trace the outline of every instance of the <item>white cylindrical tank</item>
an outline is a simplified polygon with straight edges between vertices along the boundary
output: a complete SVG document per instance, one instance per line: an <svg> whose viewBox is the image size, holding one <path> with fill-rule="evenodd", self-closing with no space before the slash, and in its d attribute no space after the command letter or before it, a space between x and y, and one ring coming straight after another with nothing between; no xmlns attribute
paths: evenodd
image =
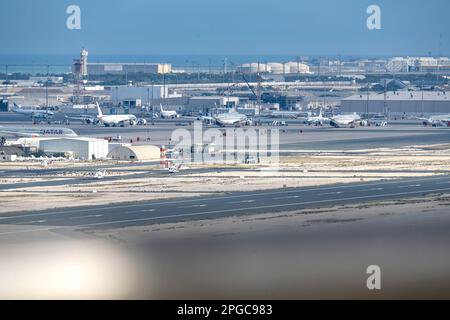
<svg viewBox="0 0 450 320"><path fill-rule="evenodd" d="M251 74L252 73L269 73L271 72L271 68L267 64L261 63L246 63L248 64L243 64L238 67L239 71L243 73Z"/></svg>
<svg viewBox="0 0 450 320"><path fill-rule="evenodd" d="M284 65L281 63L271 62L273 63L268 63L267 66L271 69L271 73L276 74L281 74L285 73Z"/></svg>
<svg viewBox="0 0 450 320"><path fill-rule="evenodd" d="M286 72L287 73L309 73L310 71L310 69L308 65L297 62L289 62L285 64Z"/></svg>

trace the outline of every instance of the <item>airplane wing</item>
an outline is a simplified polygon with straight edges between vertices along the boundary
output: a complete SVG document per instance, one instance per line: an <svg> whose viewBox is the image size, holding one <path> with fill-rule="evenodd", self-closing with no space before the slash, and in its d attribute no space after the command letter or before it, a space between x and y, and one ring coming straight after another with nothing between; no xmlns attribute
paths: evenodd
<svg viewBox="0 0 450 320"><path fill-rule="evenodd" d="M9 131L5 130L0 130L0 134L2 134L15 137L24 137L26 138L39 137L40 135L36 133L22 132Z"/></svg>

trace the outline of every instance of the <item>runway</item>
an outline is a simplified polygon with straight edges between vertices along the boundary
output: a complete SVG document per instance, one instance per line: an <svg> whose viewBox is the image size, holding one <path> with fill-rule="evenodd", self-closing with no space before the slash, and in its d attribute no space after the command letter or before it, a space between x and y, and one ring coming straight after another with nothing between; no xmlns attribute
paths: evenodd
<svg viewBox="0 0 450 320"><path fill-rule="evenodd" d="M360 204L367 202L376 201L408 198L450 192L450 175L422 178L414 178L398 180L317 187L235 193L213 196L167 200L150 201L135 203L114 204L105 206L48 210L40 212L28 212L9 214L1 214L0 219L0 225L7 226L19 226L26 227L16 231L0 227L0 237L14 234L63 229L75 230L80 229L103 229L156 224L202 219L211 219L224 217L296 210L311 208L333 207L337 205Z"/></svg>

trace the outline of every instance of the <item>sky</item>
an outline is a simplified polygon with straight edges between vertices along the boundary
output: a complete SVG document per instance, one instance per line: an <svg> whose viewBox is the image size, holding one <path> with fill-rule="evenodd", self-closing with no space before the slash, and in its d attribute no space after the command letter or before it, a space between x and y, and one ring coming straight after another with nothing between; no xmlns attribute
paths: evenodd
<svg viewBox="0 0 450 320"><path fill-rule="evenodd" d="M0 5L0 54L71 54L79 52L81 47L87 47L91 53L102 54L241 54L350 55L389 56L396 55L436 55L441 51L443 55L450 55L450 20L448 16L450 1L446 0L239 0L40 0L19 0L9 1L1 0ZM81 30L70 30L66 27L67 7L74 4L81 8ZM381 9L381 30L369 30L366 25L368 5L377 4Z"/></svg>

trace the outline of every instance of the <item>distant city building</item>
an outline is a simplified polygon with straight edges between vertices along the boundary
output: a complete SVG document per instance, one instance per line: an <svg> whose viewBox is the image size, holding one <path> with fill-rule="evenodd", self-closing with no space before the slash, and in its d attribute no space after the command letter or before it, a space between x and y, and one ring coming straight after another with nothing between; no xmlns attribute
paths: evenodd
<svg viewBox="0 0 450 320"><path fill-rule="evenodd" d="M388 60L386 67L387 71L392 72L426 72L430 73L441 72L450 72L450 59L447 57L434 58L432 57L395 57Z"/></svg>
<svg viewBox="0 0 450 320"><path fill-rule="evenodd" d="M119 101L135 99L139 99L143 101L168 98L178 98L182 96L174 92L170 92L168 86L159 85L149 86L127 86L123 85L121 86L113 86L106 88L106 89L112 101Z"/></svg>
<svg viewBox="0 0 450 320"><path fill-rule="evenodd" d="M363 93L346 98L341 101L341 111L345 113L368 113L372 114L376 113L381 114L387 113L391 115L418 114L450 114L450 93L445 92L427 91L399 91L397 92L387 92L385 101L384 97L384 93L378 94L369 94L369 99L367 99L367 95Z"/></svg>
<svg viewBox="0 0 450 320"><path fill-rule="evenodd" d="M153 74L168 74L172 72L172 68L171 64L149 63L88 63L89 75L99 75L114 74L119 75L136 73Z"/></svg>

